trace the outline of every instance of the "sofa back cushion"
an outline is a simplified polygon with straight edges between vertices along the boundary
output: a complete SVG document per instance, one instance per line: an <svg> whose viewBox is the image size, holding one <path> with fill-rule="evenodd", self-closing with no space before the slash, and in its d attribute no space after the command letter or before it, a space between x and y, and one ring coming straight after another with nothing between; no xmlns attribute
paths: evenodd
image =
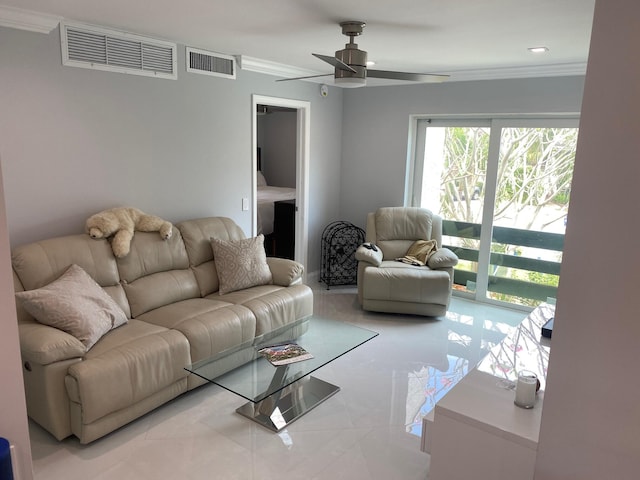
<svg viewBox="0 0 640 480"><path fill-rule="evenodd" d="M197 280L201 296L206 296L219 290L219 278L213 258L211 239L213 238L225 241L233 241L245 239L245 235L241 228L231 219L224 217L211 217L184 221L176 225L183 238L190 265Z"/></svg>
<svg viewBox="0 0 640 480"><path fill-rule="evenodd" d="M85 234L79 234L48 239L13 248L11 256L14 274L20 284L14 280L16 290L34 290L47 285L59 278L72 264L78 265L92 277L116 302L129 318L130 311L126 296L120 283L120 279L115 257L107 240L102 239L96 240ZM27 319L19 308L19 319L22 321Z"/></svg>
<svg viewBox="0 0 640 480"><path fill-rule="evenodd" d="M136 231L132 241L130 253L126 256L116 260L123 287L129 302L132 317L134 318L146 312L179 301L199 297L200 293L194 274L189 268L189 262L183 241L179 231L174 229L171 239L164 240L155 232L142 232Z"/></svg>
<svg viewBox="0 0 640 480"><path fill-rule="evenodd" d="M429 240L433 238L433 232L434 216L430 210L414 207L385 207L377 210L373 216L373 224L370 228L374 230L375 239L371 240L381 247L385 260L403 257L411 246L416 240ZM368 241L371 232L367 232Z"/></svg>

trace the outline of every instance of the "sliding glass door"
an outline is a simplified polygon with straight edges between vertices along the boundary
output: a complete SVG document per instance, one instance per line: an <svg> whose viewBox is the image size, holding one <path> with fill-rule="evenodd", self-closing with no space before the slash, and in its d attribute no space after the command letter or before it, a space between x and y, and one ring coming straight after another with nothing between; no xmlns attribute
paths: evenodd
<svg viewBox="0 0 640 480"><path fill-rule="evenodd" d="M407 203L428 208L441 215L444 220L443 244L456 252L461 260L455 269L455 289L479 300L488 300L533 306L555 295L558 284L577 135L577 119L498 120L494 119L446 120L418 120L416 130L415 157L408 180Z"/></svg>
<svg viewBox="0 0 640 480"><path fill-rule="evenodd" d="M490 134L490 122L485 120L477 121L420 122L418 141L419 145L416 166L420 171L414 179L419 186L415 191L413 205L423 206L437 213L447 220L447 233L454 233L443 237L443 242L459 254L461 260L456 270L457 281L455 287L462 291L474 291L478 269L478 253L480 249L480 236L484 204Z"/></svg>

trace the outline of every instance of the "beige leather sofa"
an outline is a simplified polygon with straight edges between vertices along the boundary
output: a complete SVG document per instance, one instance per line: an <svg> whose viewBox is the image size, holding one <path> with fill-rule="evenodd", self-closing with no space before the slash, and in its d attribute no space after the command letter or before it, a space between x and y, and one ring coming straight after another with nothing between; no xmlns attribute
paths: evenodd
<svg viewBox="0 0 640 480"><path fill-rule="evenodd" d="M442 219L427 209L412 207L385 207L368 214L365 239L367 243L376 245L376 250L362 246L357 249L355 256L358 261L358 272L357 281L359 302L364 310L428 316L442 316L446 314L450 301L453 282L453 267L458 263L458 257L450 250L442 247ZM395 260L405 256L414 243L420 240L436 240L437 250L429 256L427 264L418 266L405 263Z"/></svg>
<svg viewBox="0 0 640 480"><path fill-rule="evenodd" d="M234 368L244 360L232 355L239 347L257 342L267 333L297 322L303 326L313 310L312 290L301 282L302 265L289 260L274 258L266 259L274 282L221 295L210 239L235 240L245 239L243 231L229 218L216 217L185 221L175 225L172 238L164 242L156 233L136 232L128 256L116 259L107 240L95 240L84 234L49 239L12 249L12 261L16 292L40 289L58 278L73 264L79 265L101 286L126 314L128 321L105 334L89 349L77 338L61 330L35 321L17 300L19 327L28 415L59 440L74 434L83 443L92 442L189 390L207 382L201 378L190 374L184 368L191 364L216 355L220 357L210 373L221 374Z"/></svg>

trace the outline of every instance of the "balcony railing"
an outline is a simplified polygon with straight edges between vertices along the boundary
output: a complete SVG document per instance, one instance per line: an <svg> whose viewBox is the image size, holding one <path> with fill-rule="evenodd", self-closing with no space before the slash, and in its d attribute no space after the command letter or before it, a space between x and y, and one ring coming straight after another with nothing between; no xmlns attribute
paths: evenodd
<svg viewBox="0 0 640 480"><path fill-rule="evenodd" d="M564 240L564 234L550 233L497 226L493 227L492 240L495 243L514 246L536 248L559 252L563 252ZM550 297L556 297L557 287L536 282L490 274L487 290L494 293L543 301ZM546 274L560 275L560 262L501 253L492 252L490 256L490 265ZM465 239L480 240L481 224L443 220L443 235ZM456 253L460 259L478 263L478 250L473 248L458 246L443 245ZM473 271L454 269L454 284L465 286L470 282L477 282L477 273Z"/></svg>

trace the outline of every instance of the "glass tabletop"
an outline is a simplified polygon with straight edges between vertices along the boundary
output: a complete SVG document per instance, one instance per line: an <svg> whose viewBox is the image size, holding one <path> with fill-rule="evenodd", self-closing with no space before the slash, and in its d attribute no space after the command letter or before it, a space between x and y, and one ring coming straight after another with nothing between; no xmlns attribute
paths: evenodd
<svg viewBox="0 0 640 480"><path fill-rule="evenodd" d="M220 376L207 374L215 362L221 360L221 355L198 362L185 369L252 402L256 403L278 392L334 360L377 336L378 333L344 322L311 316L302 323L297 323L279 330L267 338L261 338L261 342L230 353L240 358L246 359L246 363L235 369ZM259 350L265 347L284 344L282 343L294 343L305 349L313 358L275 367Z"/></svg>

